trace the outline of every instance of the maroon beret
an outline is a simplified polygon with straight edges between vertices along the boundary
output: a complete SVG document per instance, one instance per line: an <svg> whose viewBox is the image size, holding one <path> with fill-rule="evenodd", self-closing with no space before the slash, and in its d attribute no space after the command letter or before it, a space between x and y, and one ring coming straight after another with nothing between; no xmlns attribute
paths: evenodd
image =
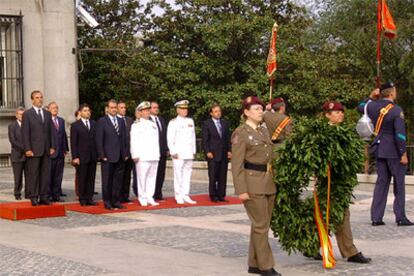
<svg viewBox="0 0 414 276"><path fill-rule="evenodd" d="M265 105L257 96L248 96L242 101L242 105L243 109L248 109L253 105L261 105L264 109Z"/></svg>
<svg viewBox="0 0 414 276"><path fill-rule="evenodd" d="M332 101L327 101L329 102L325 102L323 106L323 110L324 112L337 111L345 111L344 107L340 102Z"/></svg>
<svg viewBox="0 0 414 276"><path fill-rule="evenodd" d="M283 98L281 97L280 97L273 99L271 102L271 106L274 106L276 104L284 104L285 102Z"/></svg>

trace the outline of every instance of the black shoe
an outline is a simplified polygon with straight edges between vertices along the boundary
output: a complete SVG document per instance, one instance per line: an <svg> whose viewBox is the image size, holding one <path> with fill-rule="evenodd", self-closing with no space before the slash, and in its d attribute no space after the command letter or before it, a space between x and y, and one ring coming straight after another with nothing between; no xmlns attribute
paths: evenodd
<svg viewBox="0 0 414 276"><path fill-rule="evenodd" d="M56 202L66 202L62 199L60 198L55 198L51 201Z"/></svg>
<svg viewBox="0 0 414 276"><path fill-rule="evenodd" d="M409 220L410 219L405 218L401 220L399 220L395 223L397 223L397 226L410 226L414 225L414 223Z"/></svg>
<svg viewBox="0 0 414 276"><path fill-rule="evenodd" d="M165 199L161 196L156 196L158 197L154 197L154 200L160 201L164 201Z"/></svg>
<svg viewBox="0 0 414 276"><path fill-rule="evenodd" d="M44 205L48 206L52 205L51 201L50 201L47 199L40 199L39 201L39 205Z"/></svg>
<svg viewBox="0 0 414 276"><path fill-rule="evenodd" d="M86 204L88 206L97 206L98 204L98 203L92 200L91 201L87 201Z"/></svg>
<svg viewBox="0 0 414 276"><path fill-rule="evenodd" d="M279 276L283 275L278 272L273 268L268 270L262 271L260 271L260 275L265 276Z"/></svg>
<svg viewBox="0 0 414 276"><path fill-rule="evenodd" d="M363 255L362 252L357 253L356 255L349 257L347 261L349 262L358 263L369 263L371 262L371 258L368 258Z"/></svg>
<svg viewBox="0 0 414 276"><path fill-rule="evenodd" d="M211 202L217 203L218 202L219 202L218 198L211 198Z"/></svg>
<svg viewBox="0 0 414 276"><path fill-rule="evenodd" d="M372 226L378 226L385 225L385 222L381 221L372 221Z"/></svg>
<svg viewBox="0 0 414 276"><path fill-rule="evenodd" d="M97 195L98 195L98 192L95 192L92 194Z"/></svg>
<svg viewBox="0 0 414 276"><path fill-rule="evenodd" d="M39 206L39 203L37 199L31 199L31 205L34 206Z"/></svg>
<svg viewBox="0 0 414 276"><path fill-rule="evenodd" d="M219 198L218 201L223 202L230 202L224 198Z"/></svg>
<svg viewBox="0 0 414 276"><path fill-rule="evenodd" d="M113 210L114 209L111 204L104 203L104 208L108 210Z"/></svg>
<svg viewBox="0 0 414 276"><path fill-rule="evenodd" d="M124 205L118 204L114 204L111 206L115 209L126 209L126 207L122 206Z"/></svg>
<svg viewBox="0 0 414 276"><path fill-rule="evenodd" d="M83 206L87 206L87 202L85 201L80 201L80 205Z"/></svg>
<svg viewBox="0 0 414 276"><path fill-rule="evenodd" d="M249 265L248 272L248 273L253 274L259 274L262 272L256 267L250 267Z"/></svg>
<svg viewBox="0 0 414 276"><path fill-rule="evenodd" d="M17 200L22 200L22 199L21 195L16 195L15 198Z"/></svg>
<svg viewBox="0 0 414 276"><path fill-rule="evenodd" d="M126 199L121 200L121 203L129 203L132 201L128 198Z"/></svg>
<svg viewBox="0 0 414 276"><path fill-rule="evenodd" d="M62 197L66 197L67 195L68 194L61 193L60 196Z"/></svg>

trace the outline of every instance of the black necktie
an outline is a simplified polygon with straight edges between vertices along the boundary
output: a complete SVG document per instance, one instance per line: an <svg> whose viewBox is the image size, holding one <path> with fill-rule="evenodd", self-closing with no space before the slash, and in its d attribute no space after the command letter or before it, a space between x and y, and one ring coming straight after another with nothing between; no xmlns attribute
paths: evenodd
<svg viewBox="0 0 414 276"><path fill-rule="evenodd" d="M87 119L85 122L86 123L86 127L87 127L89 131L90 129L89 124Z"/></svg>
<svg viewBox="0 0 414 276"><path fill-rule="evenodd" d="M43 118L40 107L38 110L38 115L41 119L42 123L43 122Z"/></svg>

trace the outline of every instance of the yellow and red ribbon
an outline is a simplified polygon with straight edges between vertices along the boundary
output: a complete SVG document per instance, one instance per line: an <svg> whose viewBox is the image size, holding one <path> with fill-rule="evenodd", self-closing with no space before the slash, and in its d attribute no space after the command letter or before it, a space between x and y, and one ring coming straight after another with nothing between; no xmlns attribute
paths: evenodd
<svg viewBox="0 0 414 276"><path fill-rule="evenodd" d="M322 251L323 265L324 268L334 268L336 261L334 257L334 253L332 247L331 241L329 235L329 222L330 200L331 178L331 173L330 164L328 164L327 176L328 180L327 202L326 213L326 225L323 221L323 216L320 209L316 186L315 186L313 194L314 194L314 209L315 221L317 226L320 243L321 251Z"/></svg>

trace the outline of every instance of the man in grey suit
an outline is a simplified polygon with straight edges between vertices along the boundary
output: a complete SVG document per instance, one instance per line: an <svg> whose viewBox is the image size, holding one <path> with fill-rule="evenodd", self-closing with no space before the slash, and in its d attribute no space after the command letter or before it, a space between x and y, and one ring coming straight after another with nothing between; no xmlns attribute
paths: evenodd
<svg viewBox="0 0 414 276"><path fill-rule="evenodd" d="M22 200L21 194L23 186L23 176L26 160L23 144L21 127L22 121L22 117L25 110L23 107L19 107L16 111L15 115L17 119L8 126L8 135L11 146L11 158L14 177L14 184L15 182L14 190L15 200ZM25 191L27 195L27 192L25 187Z"/></svg>
<svg viewBox="0 0 414 276"><path fill-rule="evenodd" d="M43 96L42 92L36 90L31 93L31 98L33 107L27 110L23 113L22 126L22 132L24 149L26 157L26 170L27 180L26 184L28 195L31 201L32 206L45 205L49 205L51 204L48 198L48 182L50 175L50 155L54 154L56 148L54 139L52 118L51 113L43 108Z"/></svg>

